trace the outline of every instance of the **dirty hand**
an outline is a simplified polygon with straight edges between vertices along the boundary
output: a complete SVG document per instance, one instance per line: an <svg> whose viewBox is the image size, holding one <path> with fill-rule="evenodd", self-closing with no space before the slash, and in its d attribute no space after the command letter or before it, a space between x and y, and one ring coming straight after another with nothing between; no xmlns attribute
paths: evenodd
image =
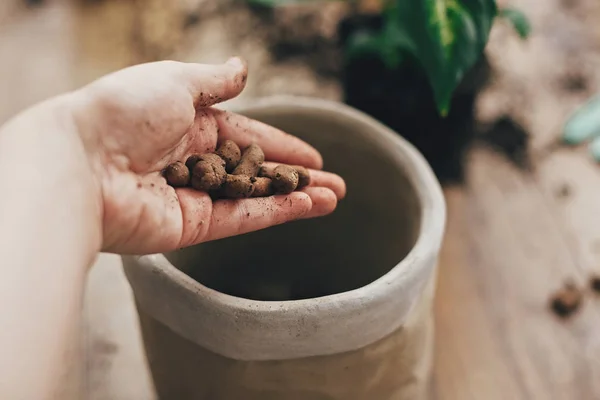
<svg viewBox="0 0 600 400"><path fill-rule="evenodd" d="M95 194L100 197L103 251L135 254L167 251L201 242L249 232L296 219L322 216L333 211L339 198L343 197L345 190L344 181L334 174L311 170L313 183L302 191L283 196L249 199L212 201L208 194L185 188L175 189L167 185L160 172L170 163L184 160L192 154L214 151L218 141L231 139L243 147L255 142L263 148L267 161L304 165L315 170L322 167L322 158L316 150L304 142L277 129L242 116L210 107L220 102L237 96L245 86L248 68L240 59L234 58L222 65L209 65L168 62L150 63L129 68L105 77L74 93L68 100L73 108L74 122L88 157Z"/></svg>
<svg viewBox="0 0 600 400"><path fill-rule="evenodd" d="M300 218L316 217L331 212L346 190L342 178L320 171L312 171L313 185L288 195L238 200L221 200L213 203L208 195L184 188L172 189L161 175L161 170L173 161L186 159L190 154L214 150L219 139L232 139L243 147L254 141L263 149L267 160L302 165L317 169L323 164L319 153L302 141L266 125L209 106L239 94L246 81L246 66L237 58L218 66L164 62L139 65L107 76L77 91L53 98L25 110L0 127L0 254L3 266L0 284L1 323L0 398L38 399L59 398L70 363L66 362L79 338L81 307L87 272L99 251L140 254L167 251L200 242L243 233Z"/></svg>

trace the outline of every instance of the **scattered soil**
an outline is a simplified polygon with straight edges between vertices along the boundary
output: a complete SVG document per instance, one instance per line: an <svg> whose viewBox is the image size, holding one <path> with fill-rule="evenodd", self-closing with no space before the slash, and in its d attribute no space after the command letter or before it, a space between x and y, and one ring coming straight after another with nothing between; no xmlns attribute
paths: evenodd
<svg viewBox="0 0 600 400"><path fill-rule="evenodd" d="M481 141L495 150L501 153L509 159L513 164L522 169L529 169L531 165L528 153L529 134L525 129L510 116L506 115L498 119L485 131L480 136Z"/></svg>
<svg viewBox="0 0 600 400"><path fill-rule="evenodd" d="M572 9L573 8L577 5L578 1L579 0L560 0L560 3L563 9L568 10Z"/></svg>
<svg viewBox="0 0 600 400"><path fill-rule="evenodd" d="M556 315L563 318L570 316L578 310L582 302L582 293L573 283L567 283L564 287L553 295L550 302L551 308Z"/></svg>
<svg viewBox="0 0 600 400"><path fill-rule="evenodd" d="M199 14L195 13L190 13L184 16L184 29L187 29L197 25L201 20L201 18Z"/></svg>
<svg viewBox="0 0 600 400"><path fill-rule="evenodd" d="M572 194L572 189L570 185L566 183L564 183L558 187L555 194L557 198L561 198L562 199L570 197Z"/></svg>
<svg viewBox="0 0 600 400"><path fill-rule="evenodd" d="M559 80L559 84L562 90L568 93L583 93L587 92L589 84L587 76L579 71L569 71Z"/></svg>
<svg viewBox="0 0 600 400"><path fill-rule="evenodd" d="M290 5L273 9L264 7L250 7L253 12L265 26L269 26L265 33L264 39L274 62L281 63L300 60L309 66L317 74L325 78L336 77L340 73L341 51L337 41L337 25L345 9L344 4L301 4L299 5Z"/></svg>
<svg viewBox="0 0 600 400"><path fill-rule="evenodd" d="M590 278L590 286L593 291L600 294L600 276L598 275L597 275Z"/></svg>

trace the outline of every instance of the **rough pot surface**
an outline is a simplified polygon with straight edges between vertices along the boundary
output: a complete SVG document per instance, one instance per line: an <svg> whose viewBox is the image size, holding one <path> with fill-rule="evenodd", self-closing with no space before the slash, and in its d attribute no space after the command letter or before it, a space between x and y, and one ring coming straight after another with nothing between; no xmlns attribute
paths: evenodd
<svg viewBox="0 0 600 400"><path fill-rule="evenodd" d="M277 97L262 100L240 112L293 133L317 147L324 156L325 169L340 174L347 182L348 194L333 215L323 218L295 222L249 234L208 243L168 254L124 258L125 270L136 297L146 347L158 394L184 399L415 399L422 395L427 384L431 345L431 298L436 264L445 222L445 207L440 187L421 155L398 135L367 116L339 103L300 97Z"/></svg>

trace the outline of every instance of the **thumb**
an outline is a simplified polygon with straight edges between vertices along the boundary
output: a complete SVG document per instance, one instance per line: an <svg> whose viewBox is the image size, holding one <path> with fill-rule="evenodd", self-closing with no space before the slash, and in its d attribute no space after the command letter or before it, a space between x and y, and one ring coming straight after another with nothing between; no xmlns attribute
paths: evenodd
<svg viewBox="0 0 600 400"><path fill-rule="evenodd" d="M248 70L246 62L238 57L233 57L223 64L218 65L187 63L177 63L181 71L179 78L183 84L187 86L194 100L195 108L208 107L226 100L232 99L240 94L246 85Z"/></svg>
<svg viewBox="0 0 600 400"><path fill-rule="evenodd" d="M165 87L165 80L187 90L192 97L195 108L208 107L223 101L231 99L239 95L246 85L248 70L247 63L238 57L234 57L221 64L210 64L188 63L173 61L160 61L132 66L105 76L84 87L82 90L95 95L91 97L107 99L108 102L113 101L116 93L121 93L121 97L143 92L152 93L151 97L156 97L156 85Z"/></svg>

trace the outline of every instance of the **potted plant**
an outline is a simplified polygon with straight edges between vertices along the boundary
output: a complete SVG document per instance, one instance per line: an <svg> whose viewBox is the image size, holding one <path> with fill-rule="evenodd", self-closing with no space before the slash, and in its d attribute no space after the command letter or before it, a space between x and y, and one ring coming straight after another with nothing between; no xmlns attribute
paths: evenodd
<svg viewBox="0 0 600 400"><path fill-rule="evenodd" d="M346 103L369 114L399 133L415 145L423 154L442 183L463 181L463 157L474 136L474 111L477 95L489 79L491 69L483 52L492 25L498 16L510 21L522 39L528 36L530 27L526 17L518 10L511 8L498 9L495 0L418 1L402 0L370 0L369 11L362 11L365 0L348 1L350 12L338 25L338 44L343 55L340 77ZM247 0L257 7L272 7L311 2L298 0Z"/></svg>

